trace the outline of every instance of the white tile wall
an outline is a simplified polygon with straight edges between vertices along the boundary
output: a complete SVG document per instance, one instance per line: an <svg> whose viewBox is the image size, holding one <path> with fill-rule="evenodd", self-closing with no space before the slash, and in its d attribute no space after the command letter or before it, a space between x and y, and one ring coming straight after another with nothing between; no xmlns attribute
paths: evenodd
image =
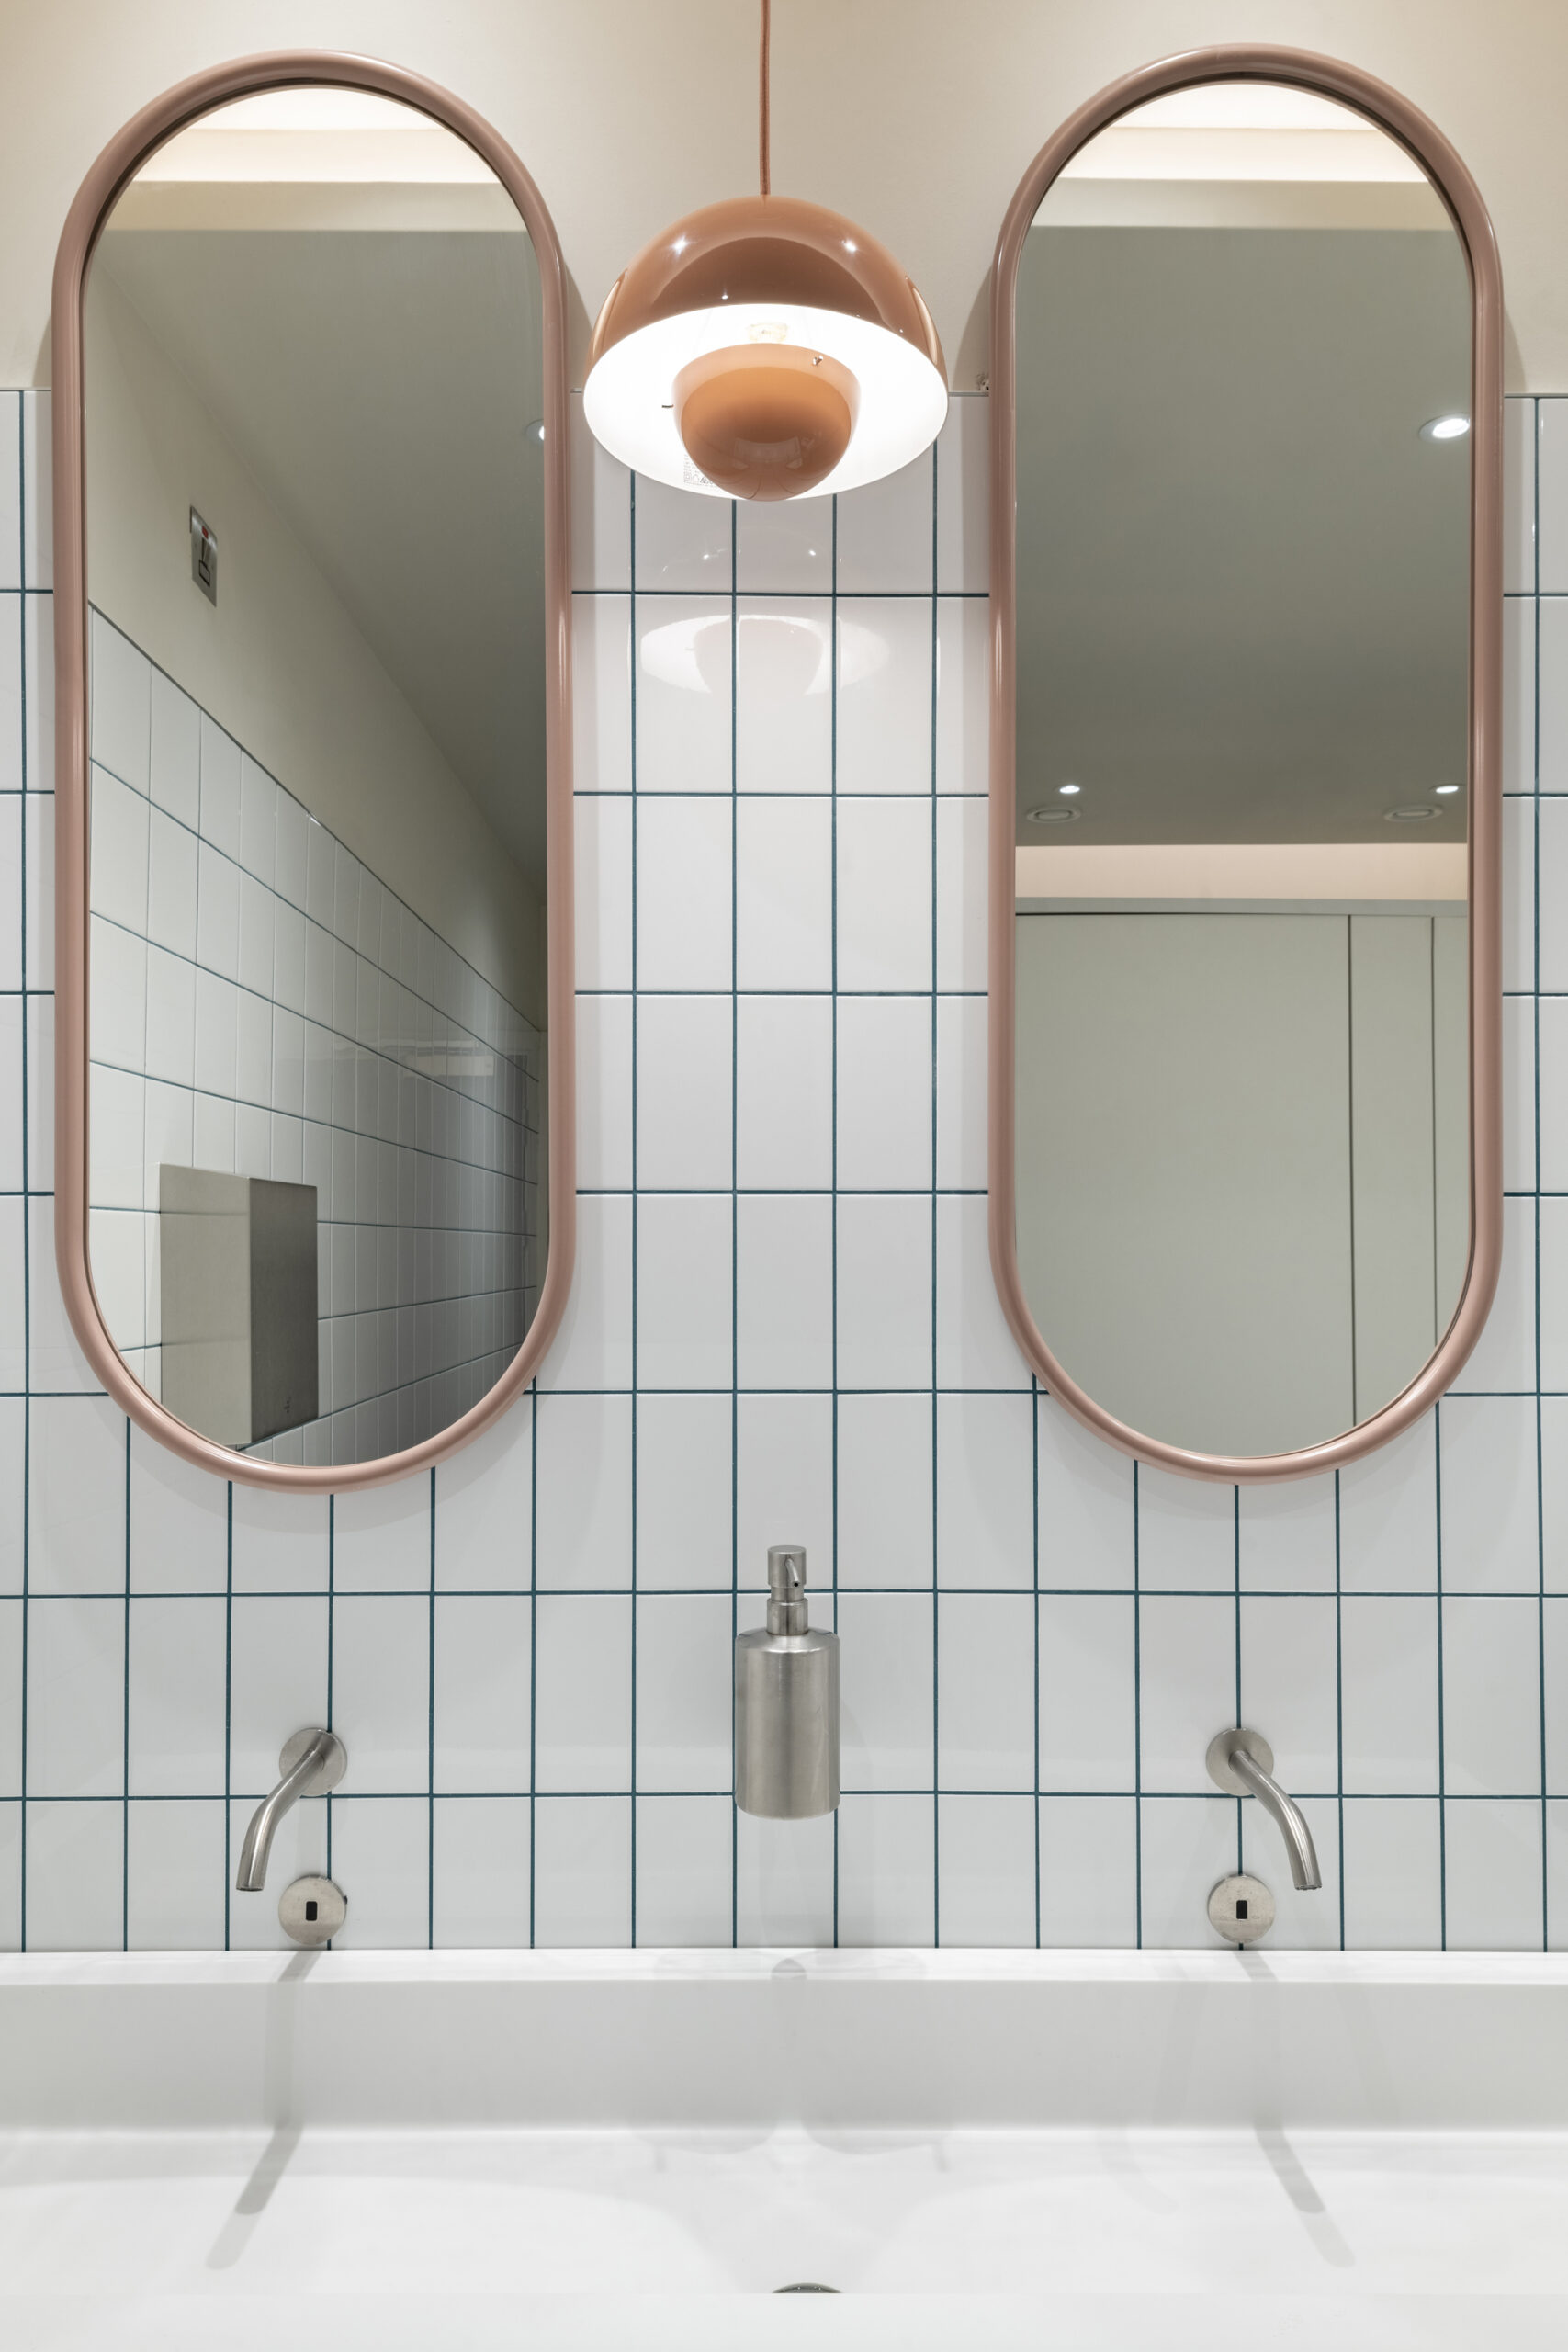
<svg viewBox="0 0 1568 2352"><path fill-rule="evenodd" d="M525 1331L538 1292L541 1043L533 1027L130 641L95 612L92 627L92 1243L95 1278L111 1330L143 1385L159 1394L159 1183L164 1162L311 1183L318 1189L320 1419L256 1449L279 1461L347 1462L415 1442L468 1409L494 1382Z"/></svg>
<svg viewBox="0 0 1568 2352"><path fill-rule="evenodd" d="M576 436L581 1254L571 1305L534 1398L413 1491L287 1502L186 1473L94 1398L53 1291L49 1158L49 599L30 488L0 510L0 1095L12 1111L0 1167L0 1939L37 1947L278 1942L274 1907L229 1894L232 1846L289 1730L330 1713L352 1755L344 1792L287 1824L279 1873L332 1859L360 1943L678 1942L1203 1943L1208 1885L1245 1855L1281 1898L1278 1943L1562 1946L1568 1938L1568 401L1510 402L1509 1264L1497 1321L1458 1395L1399 1442L1337 1478L1236 1495L1134 1470L1034 1392L997 1315L984 1236L985 402L963 399L931 462L844 503L757 513L649 492ZM835 1821L769 1825L736 1815L728 1797L728 1644L757 1617L766 1544L807 1542L822 1617L843 1634L845 1801ZM154 674L149 701L148 936L168 959L191 953L180 827L265 873L242 773ZM366 948L364 906L279 826L271 878L318 951L274 926L271 1002L299 1016ZM1326 1887L1293 1898L1269 1828L1207 1788L1203 1745L1237 1710L1264 1727L1312 1813ZM0 397L0 484L20 481L46 403ZM150 952L145 984L177 1058L211 1042ZM184 1058L146 1108L148 1157L162 1143ZM117 726L143 725L135 681L118 673Z"/></svg>

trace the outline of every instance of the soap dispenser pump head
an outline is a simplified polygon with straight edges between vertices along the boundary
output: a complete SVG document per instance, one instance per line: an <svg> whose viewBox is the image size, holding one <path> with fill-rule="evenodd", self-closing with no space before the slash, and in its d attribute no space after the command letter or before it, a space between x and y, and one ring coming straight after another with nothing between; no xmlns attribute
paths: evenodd
<svg viewBox="0 0 1568 2352"><path fill-rule="evenodd" d="M807 1572L805 1549L797 1545L771 1546L768 1555L769 1600L767 1616L768 1632L774 1634L802 1634L809 1629L808 1605L806 1597Z"/></svg>

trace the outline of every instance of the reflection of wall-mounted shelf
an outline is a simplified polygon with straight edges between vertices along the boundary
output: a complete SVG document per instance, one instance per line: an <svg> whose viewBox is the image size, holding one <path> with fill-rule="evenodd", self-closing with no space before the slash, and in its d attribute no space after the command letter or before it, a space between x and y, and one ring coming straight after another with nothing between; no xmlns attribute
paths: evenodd
<svg viewBox="0 0 1568 2352"><path fill-rule="evenodd" d="M318 1416L317 1266L317 1187L165 1165L160 1170L161 1394L164 1405L187 1425L221 1442L243 1447L311 1420Z"/></svg>

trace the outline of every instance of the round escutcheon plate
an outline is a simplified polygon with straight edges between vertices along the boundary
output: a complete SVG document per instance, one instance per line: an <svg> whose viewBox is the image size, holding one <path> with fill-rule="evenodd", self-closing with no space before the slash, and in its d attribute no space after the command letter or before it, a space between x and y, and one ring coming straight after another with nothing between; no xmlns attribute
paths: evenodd
<svg viewBox="0 0 1568 2352"><path fill-rule="evenodd" d="M344 1927L348 1903L341 1889L328 1877L308 1873L295 1880L285 1890L279 1901L279 1920L287 1934L297 1943L306 1947L322 1946Z"/></svg>
<svg viewBox="0 0 1568 2352"><path fill-rule="evenodd" d="M1210 1923L1222 1937L1238 1946L1252 1943L1267 1933L1275 1922L1276 1907L1273 1896L1264 1883L1248 1874L1241 1873L1224 1878L1213 1888L1206 1905Z"/></svg>

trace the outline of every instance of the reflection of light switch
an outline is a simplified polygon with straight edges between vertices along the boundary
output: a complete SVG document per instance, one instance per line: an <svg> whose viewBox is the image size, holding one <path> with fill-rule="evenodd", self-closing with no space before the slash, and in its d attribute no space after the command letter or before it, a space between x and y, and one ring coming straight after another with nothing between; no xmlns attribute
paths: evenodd
<svg viewBox="0 0 1568 2352"><path fill-rule="evenodd" d="M216 605L217 590L218 544L215 536L193 506L189 514L191 542L191 572L193 580L212 605Z"/></svg>

